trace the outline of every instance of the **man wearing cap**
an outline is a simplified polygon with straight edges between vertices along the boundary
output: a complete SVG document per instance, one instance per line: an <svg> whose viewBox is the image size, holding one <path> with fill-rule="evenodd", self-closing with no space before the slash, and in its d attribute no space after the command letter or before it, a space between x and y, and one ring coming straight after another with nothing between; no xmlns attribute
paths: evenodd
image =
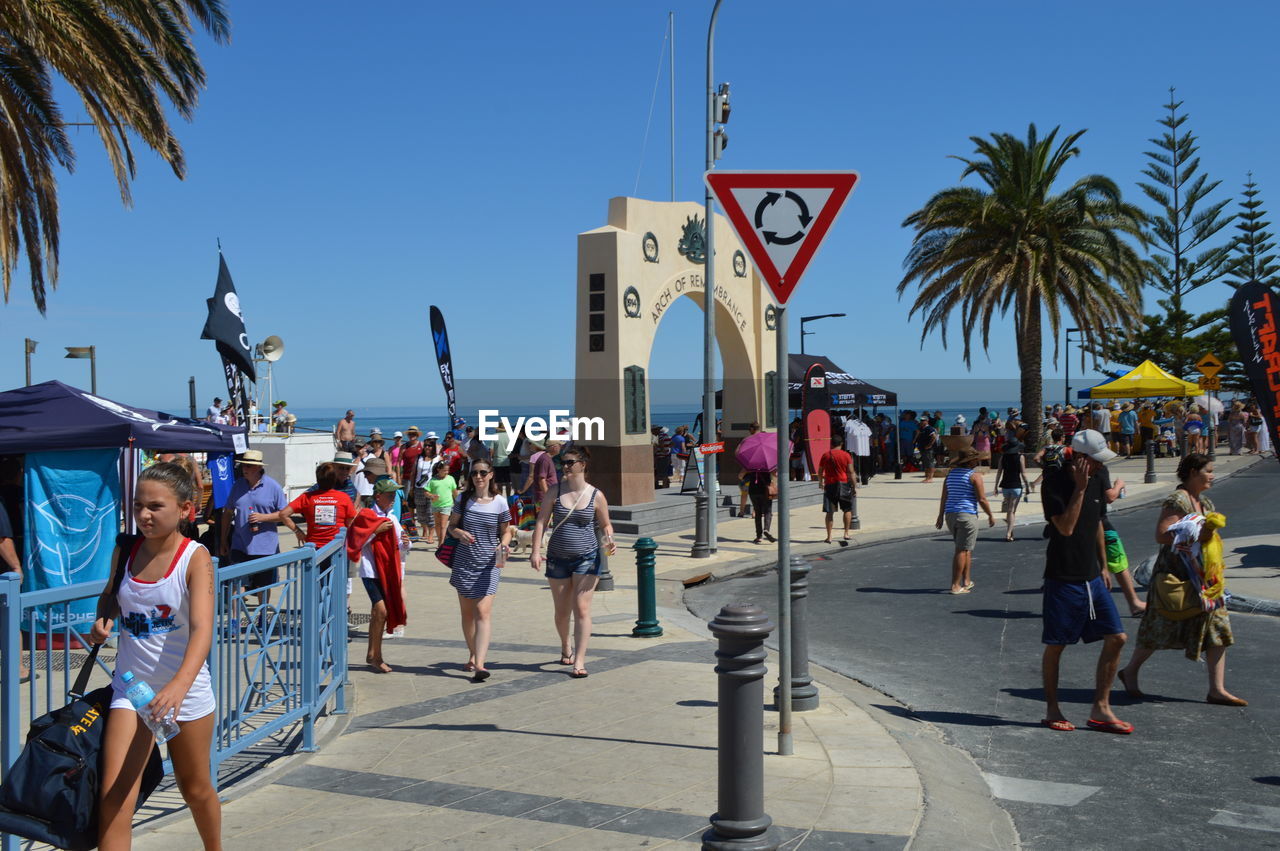
<svg viewBox="0 0 1280 851"><path fill-rule="evenodd" d="M222 522L218 554L222 565L232 565L279 553L279 539L275 523L250 523L249 514L275 514L287 506L288 500L282 487L274 478L266 475L262 452L258 450L247 450L236 459L236 467L239 474L228 496L227 505L233 513L234 531L231 523ZM278 581L278 569L273 568L245 577L245 587L249 589L264 589L257 592L262 605L269 602L271 585ZM286 511L281 517L281 522L294 533L300 547L306 540Z"/></svg>
<svg viewBox="0 0 1280 851"><path fill-rule="evenodd" d="M1093 704L1087 724L1091 729L1120 734L1132 733L1134 726L1117 718L1111 707L1109 697L1123 647L1127 638L1111 595L1109 574L1101 569L1107 559L1102 519L1105 502L1103 464L1115 456L1097 430L1085 429L1077 432L1071 440L1071 462L1059 469L1046 469L1043 501L1048 537L1043 595L1042 672L1047 712L1041 725L1057 731L1073 731L1074 725L1066 719L1057 700L1060 658L1066 646L1078 642L1103 641L1098 663Z"/></svg>
<svg viewBox="0 0 1280 851"><path fill-rule="evenodd" d="M207 410L205 420L211 423L215 422L221 415L222 407L222 401L220 397L215 397L212 403Z"/></svg>

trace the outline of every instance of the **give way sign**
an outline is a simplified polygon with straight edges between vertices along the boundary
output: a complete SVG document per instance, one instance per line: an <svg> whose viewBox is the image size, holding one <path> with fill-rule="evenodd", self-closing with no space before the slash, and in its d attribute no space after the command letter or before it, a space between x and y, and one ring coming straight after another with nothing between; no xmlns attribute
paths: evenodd
<svg viewBox="0 0 1280 851"><path fill-rule="evenodd" d="M801 171L766 172L762 171L708 171L704 178L779 304L785 304L859 179L858 173L853 171L825 172Z"/></svg>

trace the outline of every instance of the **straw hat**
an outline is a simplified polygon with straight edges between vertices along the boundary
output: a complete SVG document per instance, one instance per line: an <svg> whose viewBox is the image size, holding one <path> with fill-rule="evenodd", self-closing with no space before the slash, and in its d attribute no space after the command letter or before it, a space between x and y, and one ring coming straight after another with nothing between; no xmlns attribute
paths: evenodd
<svg viewBox="0 0 1280 851"><path fill-rule="evenodd" d="M266 466L263 459L263 453L259 450L254 450L250 449L239 455L236 460L236 464L247 465Z"/></svg>
<svg viewBox="0 0 1280 851"><path fill-rule="evenodd" d="M1132 404L1126 401L1121 407L1121 412L1126 412L1132 409Z"/></svg>
<svg viewBox="0 0 1280 851"><path fill-rule="evenodd" d="M975 461L988 459L989 452L981 452L971 447L962 447L956 454L952 460L952 465L964 465Z"/></svg>

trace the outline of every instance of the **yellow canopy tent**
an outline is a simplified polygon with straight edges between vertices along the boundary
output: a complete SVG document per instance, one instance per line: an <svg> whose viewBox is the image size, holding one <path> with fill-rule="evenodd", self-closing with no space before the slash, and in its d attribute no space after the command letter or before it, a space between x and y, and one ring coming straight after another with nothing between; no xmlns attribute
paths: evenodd
<svg viewBox="0 0 1280 851"><path fill-rule="evenodd" d="M1180 379L1164 370L1150 360L1146 360L1128 373L1110 382L1090 388L1090 397L1096 399L1123 399L1145 397L1159 397L1172 396L1177 397L1196 396L1203 392L1197 384Z"/></svg>

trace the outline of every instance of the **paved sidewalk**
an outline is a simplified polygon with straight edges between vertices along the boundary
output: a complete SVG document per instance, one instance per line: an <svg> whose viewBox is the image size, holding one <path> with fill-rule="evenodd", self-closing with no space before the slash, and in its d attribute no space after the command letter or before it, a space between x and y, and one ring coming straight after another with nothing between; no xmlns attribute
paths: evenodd
<svg viewBox="0 0 1280 851"><path fill-rule="evenodd" d="M410 556L407 580L411 621L405 638L387 642L384 656L398 671L380 676L354 664L355 712L344 732L325 742L319 754L292 758L247 794L234 789L223 813L227 848L570 848L695 847L716 805L716 684L713 641L695 621L689 630L664 619L665 635L655 639L631 638L635 615L634 562L625 551L613 561L619 590L597 596L588 679L573 680L559 663L547 583L520 557L506 571L495 602L491 679L479 686L468 681L455 601L445 571L424 548ZM776 756L776 714L765 714L766 808L787 848L904 848L924 810L920 777L893 736L850 698L824 687L819 711L794 715L795 756ZM197 848L193 822L182 812L153 830L139 829L136 848ZM363 634L351 642L352 661L363 661ZM768 688L776 681L776 663L771 660Z"/></svg>

